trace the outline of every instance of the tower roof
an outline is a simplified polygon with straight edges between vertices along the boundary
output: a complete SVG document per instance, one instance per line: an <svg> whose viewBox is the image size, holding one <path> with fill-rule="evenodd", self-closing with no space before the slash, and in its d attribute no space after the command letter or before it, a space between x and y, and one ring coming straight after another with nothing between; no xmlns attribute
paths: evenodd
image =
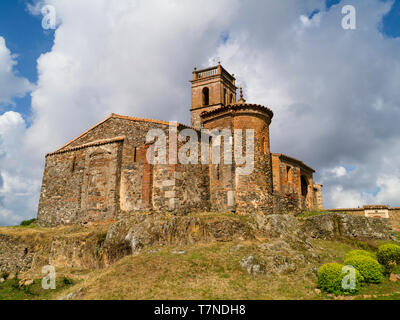
<svg viewBox="0 0 400 320"><path fill-rule="evenodd" d="M193 73L193 80L190 82L194 83L198 81L201 81L219 77L221 77L225 78L229 82L236 87L235 84L236 79L234 76L234 74L230 74L219 62L218 65L199 70L195 67Z"/></svg>
<svg viewBox="0 0 400 320"><path fill-rule="evenodd" d="M258 104L249 104L244 102L242 103L238 103L221 107L210 111L206 111L201 113L202 118L218 114L224 112L229 111L250 110L257 110L266 113L272 119L274 115L273 111L269 108Z"/></svg>

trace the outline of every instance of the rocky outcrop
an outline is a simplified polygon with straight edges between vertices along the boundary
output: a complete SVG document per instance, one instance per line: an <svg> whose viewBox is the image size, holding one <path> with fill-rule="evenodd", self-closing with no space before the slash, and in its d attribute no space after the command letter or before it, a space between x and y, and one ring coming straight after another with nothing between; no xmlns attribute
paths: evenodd
<svg viewBox="0 0 400 320"><path fill-rule="evenodd" d="M41 273L41 268L47 265L51 265L57 269L66 268L76 268L80 269L99 268L104 266L103 243L105 236L104 227L94 231L76 226L76 230L70 229L36 229L10 228L0 228L0 272L4 272L17 273L35 270Z"/></svg>
<svg viewBox="0 0 400 320"><path fill-rule="evenodd" d="M279 275L295 272L298 268L308 266L320 261L320 257L315 251L312 245L305 234L301 231L298 219L291 215L282 215L278 214L266 216L255 215L253 227L262 236L266 237L266 241L259 246L261 256L257 257L249 256L241 261L241 265L248 273L253 274L261 273Z"/></svg>
<svg viewBox="0 0 400 320"><path fill-rule="evenodd" d="M301 228L303 234L313 239L336 240L345 238L349 239L370 240L392 240L391 230L392 232L390 221L387 219L369 218L344 214L334 213L329 214L323 214L305 219Z"/></svg>
<svg viewBox="0 0 400 320"><path fill-rule="evenodd" d="M104 248L109 262L111 263L128 254L139 252L144 247L164 245L183 245L192 244L200 242L208 242L217 241L226 242L236 240L242 240L255 238L249 225L238 218L225 216L221 215L217 216L196 217L192 216L179 217L173 216L169 218L156 216L140 215L133 217L125 217L111 226L109 230L104 244Z"/></svg>
<svg viewBox="0 0 400 320"><path fill-rule="evenodd" d="M0 271L15 272L22 272L35 269L40 270L44 266L49 264L57 268L74 268L83 269L104 267L113 263L127 255L140 252L143 248L170 245L183 246L203 242L230 242L257 239L262 256L245 259L242 267L252 274L262 272L281 274L294 271L300 266L319 261L319 257L314 250L311 239L339 240L343 239L376 240L391 240L390 223L385 219L368 218L343 214L326 214L300 219L290 215L255 215L248 217L241 217L230 214L209 214L185 216L135 215L123 215L119 221L109 225L82 227L78 226L49 229L0 228Z"/></svg>

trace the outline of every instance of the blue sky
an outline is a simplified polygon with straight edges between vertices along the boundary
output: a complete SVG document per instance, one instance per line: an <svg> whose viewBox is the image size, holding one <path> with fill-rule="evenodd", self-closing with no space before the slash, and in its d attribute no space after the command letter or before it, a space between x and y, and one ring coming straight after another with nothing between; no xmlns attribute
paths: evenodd
<svg viewBox="0 0 400 320"><path fill-rule="evenodd" d="M40 55L51 50L54 38L54 31L50 30L44 30L41 25L41 19L30 14L27 9L27 0L2 0L0 3L0 36L6 39L6 45L11 52L18 55L17 60L18 64L15 69L20 76L27 78L31 83L36 83L38 78L36 62ZM29 123L30 117L30 107L31 101L29 93L24 98L18 99L14 99L16 106L13 110L22 114Z"/></svg>

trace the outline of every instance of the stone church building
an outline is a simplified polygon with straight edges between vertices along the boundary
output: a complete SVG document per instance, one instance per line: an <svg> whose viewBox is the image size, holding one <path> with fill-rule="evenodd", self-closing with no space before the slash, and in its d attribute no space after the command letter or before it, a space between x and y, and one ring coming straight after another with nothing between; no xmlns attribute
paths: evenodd
<svg viewBox="0 0 400 320"><path fill-rule="evenodd" d="M43 224L52 226L117 220L119 214L136 212L185 214L190 212L213 211L246 214L253 212L265 214L278 213L297 213L305 210L322 209L322 186L314 183L313 176L315 171L301 161L282 154L271 154L269 127L274 114L270 109L261 105L246 103L241 92L238 100L235 78L219 64L214 67L193 71L192 88L191 126L180 124L113 114L54 152L47 154L38 210L38 220ZM238 169L244 165L233 161L227 163L223 160L185 164L170 160L185 143L175 137L191 128L202 142L204 138L203 130L254 130L254 168L248 175L238 175ZM152 163L147 155L155 142L148 142L147 133L155 128L166 133L168 163ZM217 148L223 148L225 143L238 144L231 138L228 142L224 139Z"/></svg>

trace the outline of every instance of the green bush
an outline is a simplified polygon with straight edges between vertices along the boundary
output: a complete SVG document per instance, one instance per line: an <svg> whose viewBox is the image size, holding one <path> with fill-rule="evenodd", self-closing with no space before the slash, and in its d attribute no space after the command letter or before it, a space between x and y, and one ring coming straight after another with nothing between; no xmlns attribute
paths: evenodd
<svg viewBox="0 0 400 320"><path fill-rule="evenodd" d="M364 280L362 276L358 270L356 270L356 285L354 289L347 289L347 290L343 288L342 283L343 278L348 274L342 272L344 267L345 266L337 263L329 263L320 267L318 271L318 287L322 290L329 293L338 294L354 294L358 292L360 287L361 282Z"/></svg>
<svg viewBox="0 0 400 320"><path fill-rule="evenodd" d="M33 223L37 221L37 219L29 219L31 220L26 220L21 222L20 226L29 226L33 224Z"/></svg>
<svg viewBox="0 0 400 320"><path fill-rule="evenodd" d="M361 274L366 282L373 283L380 283L383 278L383 269L381 265L374 259L368 256L364 255L353 255L345 260L345 264L351 266L357 269Z"/></svg>
<svg viewBox="0 0 400 320"><path fill-rule="evenodd" d="M390 273L396 266L396 265L400 265L400 247L399 245L391 244L386 244L379 247L377 255L378 262L384 266L386 271L386 272Z"/></svg>
<svg viewBox="0 0 400 320"><path fill-rule="evenodd" d="M369 257L376 260L376 257L374 253L364 250L353 250L351 251L350 251L346 254L345 259L349 259L354 257L357 256L364 256Z"/></svg>
<svg viewBox="0 0 400 320"><path fill-rule="evenodd" d="M64 285L72 285L73 283L73 281L71 279L64 277L63 280Z"/></svg>

